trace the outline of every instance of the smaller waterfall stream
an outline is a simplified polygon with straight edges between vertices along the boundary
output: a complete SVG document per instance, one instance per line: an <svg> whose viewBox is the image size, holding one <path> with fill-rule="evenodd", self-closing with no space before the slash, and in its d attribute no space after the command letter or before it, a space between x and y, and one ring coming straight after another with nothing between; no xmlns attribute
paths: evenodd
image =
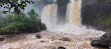
<svg viewBox="0 0 111 49"><path fill-rule="evenodd" d="M81 0L75 0L77 1L72 1L68 4L67 9L68 7L67 11L67 15L66 13L69 23L80 26L81 24L82 26L81 21Z"/></svg>

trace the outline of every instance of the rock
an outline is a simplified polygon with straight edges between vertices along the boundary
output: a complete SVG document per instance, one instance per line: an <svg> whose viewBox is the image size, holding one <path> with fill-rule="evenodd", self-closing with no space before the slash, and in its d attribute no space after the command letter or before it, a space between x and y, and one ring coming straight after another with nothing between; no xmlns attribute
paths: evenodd
<svg viewBox="0 0 111 49"><path fill-rule="evenodd" d="M111 47L111 33L105 33L104 35L99 38L101 39L96 40L92 40L91 44L92 46L101 47L109 48L110 45Z"/></svg>
<svg viewBox="0 0 111 49"><path fill-rule="evenodd" d="M93 40L91 43L92 46L101 47L109 47L109 45L107 43L103 42L100 40Z"/></svg>
<svg viewBox="0 0 111 49"><path fill-rule="evenodd" d="M110 45L108 49L111 49L111 47Z"/></svg>
<svg viewBox="0 0 111 49"><path fill-rule="evenodd" d="M62 39L60 40L66 41L70 41L70 39L66 37L62 37Z"/></svg>
<svg viewBox="0 0 111 49"><path fill-rule="evenodd" d="M41 43L45 43L45 41L40 41Z"/></svg>
<svg viewBox="0 0 111 49"><path fill-rule="evenodd" d="M41 36L42 35L38 34L37 33L36 38L41 38Z"/></svg>
<svg viewBox="0 0 111 49"><path fill-rule="evenodd" d="M64 49L66 48L61 46L59 47L57 48L59 49Z"/></svg>
<svg viewBox="0 0 111 49"><path fill-rule="evenodd" d="M4 38L0 38L0 41L4 41Z"/></svg>

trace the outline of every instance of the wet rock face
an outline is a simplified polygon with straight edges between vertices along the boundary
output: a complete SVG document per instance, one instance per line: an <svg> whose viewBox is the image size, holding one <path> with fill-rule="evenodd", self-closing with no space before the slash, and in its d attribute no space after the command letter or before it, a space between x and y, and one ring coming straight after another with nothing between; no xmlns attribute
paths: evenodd
<svg viewBox="0 0 111 49"><path fill-rule="evenodd" d="M105 19L105 18L109 18L111 13L111 2L108 2L107 0L101 0L101 1L97 2L97 0L82 0L82 9L81 9L82 24L86 25L86 26L92 26L98 30L109 31L111 27L109 27L110 25L108 25L110 23L105 21L102 21L102 19L101 18ZM102 22L105 22L105 23L102 23ZM104 17L105 15L106 17ZM102 22L100 22L101 20ZM97 22L99 22L98 24ZM106 23L106 24L105 24Z"/></svg>
<svg viewBox="0 0 111 49"><path fill-rule="evenodd" d="M69 1L70 0L57 0L57 7L58 5L57 10L57 22L59 23L61 23L65 22L67 9L67 5Z"/></svg>
<svg viewBox="0 0 111 49"><path fill-rule="evenodd" d="M106 33L102 36L101 36L99 40L92 40L91 44L92 46L101 47L110 48L111 44L111 33Z"/></svg>

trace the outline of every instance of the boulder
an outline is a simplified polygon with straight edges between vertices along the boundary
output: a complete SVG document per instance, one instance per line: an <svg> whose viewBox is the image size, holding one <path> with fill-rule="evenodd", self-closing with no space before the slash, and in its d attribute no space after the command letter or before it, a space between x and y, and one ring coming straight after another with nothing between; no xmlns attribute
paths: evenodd
<svg viewBox="0 0 111 49"><path fill-rule="evenodd" d="M3 40L5 39L0 37L0 41L5 41Z"/></svg>
<svg viewBox="0 0 111 49"><path fill-rule="evenodd" d="M59 49L66 49L66 48L61 46L59 47L57 48Z"/></svg>
<svg viewBox="0 0 111 49"><path fill-rule="evenodd" d="M62 37L62 39L60 40L65 41L70 41L72 40L67 37Z"/></svg>
<svg viewBox="0 0 111 49"><path fill-rule="evenodd" d="M40 40L41 36L40 34L36 34L36 38L39 38Z"/></svg>
<svg viewBox="0 0 111 49"><path fill-rule="evenodd" d="M111 49L111 47L110 45L108 49Z"/></svg>
<svg viewBox="0 0 111 49"><path fill-rule="evenodd" d="M105 33L104 35L99 38L101 39L96 40L92 40L91 43L92 46L101 47L109 48L111 45L111 33Z"/></svg>
<svg viewBox="0 0 111 49"><path fill-rule="evenodd" d="M93 40L91 43L92 46L101 47L105 47L105 48L109 47L109 44L100 40Z"/></svg>

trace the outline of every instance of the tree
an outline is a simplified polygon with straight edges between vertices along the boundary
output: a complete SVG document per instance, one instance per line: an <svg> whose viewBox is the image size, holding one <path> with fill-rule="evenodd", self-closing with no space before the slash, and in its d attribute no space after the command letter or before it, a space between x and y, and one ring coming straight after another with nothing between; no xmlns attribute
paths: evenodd
<svg viewBox="0 0 111 49"><path fill-rule="evenodd" d="M0 34L12 34L25 33L29 33L36 32L44 30L46 30L46 28L45 24L42 23L38 17L37 13L33 10L35 9L31 9L28 13L28 15L22 12L20 12L20 14L13 13L6 16L7 17L2 17L0 20Z"/></svg>
<svg viewBox="0 0 111 49"><path fill-rule="evenodd" d="M27 14L32 17L29 18L34 19L38 18L38 14L33 10L35 9L31 9Z"/></svg>
<svg viewBox="0 0 111 49"><path fill-rule="evenodd" d="M27 3L31 4L29 3L35 3L33 1L23 0L0 0L0 7L3 7L8 9L8 11L3 11L3 13L7 14L5 13L9 12L10 14L11 9L14 8L14 12L16 13L20 13L22 9L23 11L27 5Z"/></svg>

